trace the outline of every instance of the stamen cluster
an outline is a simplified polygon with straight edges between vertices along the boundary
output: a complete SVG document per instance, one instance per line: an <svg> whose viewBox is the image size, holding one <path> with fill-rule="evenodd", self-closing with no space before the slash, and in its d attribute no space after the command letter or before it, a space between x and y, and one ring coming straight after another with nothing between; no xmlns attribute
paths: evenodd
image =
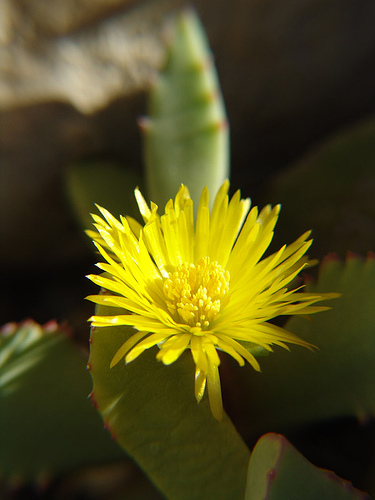
<svg viewBox="0 0 375 500"><path fill-rule="evenodd" d="M229 272L223 269L217 261L211 262L209 257L204 257L196 265L185 263L180 264L164 283L163 290L166 298L166 302L168 309L176 321L185 323L191 326L206 330L219 314L223 299L228 295L230 276Z"/></svg>

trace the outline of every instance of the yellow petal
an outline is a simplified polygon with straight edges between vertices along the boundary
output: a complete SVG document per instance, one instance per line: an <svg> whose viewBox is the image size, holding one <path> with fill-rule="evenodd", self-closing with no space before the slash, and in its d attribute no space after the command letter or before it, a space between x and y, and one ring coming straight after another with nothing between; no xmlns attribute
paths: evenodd
<svg viewBox="0 0 375 500"><path fill-rule="evenodd" d="M137 333L136 333L125 342L118 350L112 360L109 368L113 368L128 352L133 346L145 336L147 335L147 332L139 332Z"/></svg>
<svg viewBox="0 0 375 500"><path fill-rule="evenodd" d="M223 417L223 407L221 389L220 379L218 367L216 364L209 362L209 369L207 375L207 385L210 407L213 415L215 419L221 422Z"/></svg>
<svg viewBox="0 0 375 500"><path fill-rule="evenodd" d="M195 396L198 404L201 401L205 391L207 376L206 378L206 373L202 372L197 368L196 367L195 378Z"/></svg>
<svg viewBox="0 0 375 500"><path fill-rule="evenodd" d="M145 222L146 222L150 219L151 215L151 211L148 206L143 196L138 188L136 188L134 192L135 196L139 209L140 212Z"/></svg>

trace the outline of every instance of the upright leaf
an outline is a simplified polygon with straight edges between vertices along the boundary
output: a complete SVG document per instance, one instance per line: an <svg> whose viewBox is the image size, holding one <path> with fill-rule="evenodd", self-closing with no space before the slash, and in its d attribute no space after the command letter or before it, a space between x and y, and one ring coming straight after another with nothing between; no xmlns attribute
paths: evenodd
<svg viewBox="0 0 375 500"><path fill-rule="evenodd" d="M141 127L144 132L144 149L148 195L156 203L163 206L175 194L182 183L188 186L195 204L197 206L201 189L207 185L210 191L216 193L221 184L229 175L229 135L224 106L215 69L213 65L206 38L202 26L193 11L183 13L178 22L170 49L165 70L160 74L149 95L148 118L141 120Z"/></svg>

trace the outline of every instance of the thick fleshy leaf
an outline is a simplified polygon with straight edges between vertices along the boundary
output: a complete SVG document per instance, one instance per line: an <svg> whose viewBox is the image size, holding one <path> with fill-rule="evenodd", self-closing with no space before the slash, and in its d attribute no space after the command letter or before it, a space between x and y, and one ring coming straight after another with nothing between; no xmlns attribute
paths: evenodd
<svg viewBox="0 0 375 500"><path fill-rule="evenodd" d="M111 369L110 364L117 350L134 331L127 327L104 327L92 329L91 350L89 363L94 385L92 396L110 431L118 442L139 464L168 499L184 499L188 500L205 498L226 499L243 499L249 451L226 414L221 424L214 419L210 411L207 394L198 405L194 396L194 365L188 351L172 365L166 366L156 360L157 347L152 348L127 365L119 363ZM113 314L113 308L97 306L97 315Z"/></svg>
<svg viewBox="0 0 375 500"><path fill-rule="evenodd" d="M43 481L81 466L106 463L110 461L124 459L124 453L111 439L104 429L100 418L88 399L91 382L86 367L85 356L80 353L66 333L53 322L42 328L31 320L19 325L10 324L2 329L0 337L0 474L6 480L12 482Z"/></svg>
<svg viewBox="0 0 375 500"><path fill-rule="evenodd" d="M65 183L68 196L74 211L79 221L85 229L92 227L92 220L90 213L95 211L95 204L106 207L109 211L117 216L120 214L135 216L138 212L134 196L134 187L140 186L141 180L140 176L135 171L127 169L117 164L105 162L97 162L95 163L89 163L75 164L68 167L65 173Z"/></svg>
<svg viewBox="0 0 375 500"><path fill-rule="evenodd" d="M322 264L317 282L308 284L306 290L312 292L338 292L343 294L329 304L332 309L310 318L294 317L286 324L285 328L318 347L316 353L294 347L291 352L279 349L271 356L262 360L262 374L237 371L243 397L243 391L248 394L246 409L253 425L264 432L288 426L310 423L321 420L347 416L357 416L360 420L375 415L375 373L374 369L375 349L375 260L372 254L365 260L350 254L345 263L333 256L325 259Z"/></svg>
<svg viewBox="0 0 375 500"><path fill-rule="evenodd" d="M288 442L284 436L270 433L261 437L253 450L249 464L245 500L315 500L319 499L330 500L370 500L369 496L353 487L350 483L337 477L333 472L315 467Z"/></svg>
<svg viewBox="0 0 375 500"><path fill-rule="evenodd" d="M213 65L204 31L194 11L187 11L179 18L168 56L168 61L165 69L159 76L150 92L148 111L149 117L140 122L144 135L144 146L148 195L153 201L162 206L178 191L181 182L188 186L196 207L203 187L208 186L211 193L216 193L222 183L229 175L229 133L224 106L215 69Z"/></svg>

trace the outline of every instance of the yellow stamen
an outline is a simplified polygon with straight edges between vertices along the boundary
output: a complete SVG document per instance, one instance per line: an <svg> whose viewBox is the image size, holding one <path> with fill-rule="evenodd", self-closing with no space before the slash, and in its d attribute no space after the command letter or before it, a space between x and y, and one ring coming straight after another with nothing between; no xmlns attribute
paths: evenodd
<svg viewBox="0 0 375 500"><path fill-rule="evenodd" d="M206 330L219 315L223 300L228 295L229 287L230 275L228 271L222 268L218 262L211 262L209 257L204 257L196 265L192 264L184 263L176 267L175 271L171 273L164 283L164 293L168 309L176 321L183 322L191 326Z"/></svg>

